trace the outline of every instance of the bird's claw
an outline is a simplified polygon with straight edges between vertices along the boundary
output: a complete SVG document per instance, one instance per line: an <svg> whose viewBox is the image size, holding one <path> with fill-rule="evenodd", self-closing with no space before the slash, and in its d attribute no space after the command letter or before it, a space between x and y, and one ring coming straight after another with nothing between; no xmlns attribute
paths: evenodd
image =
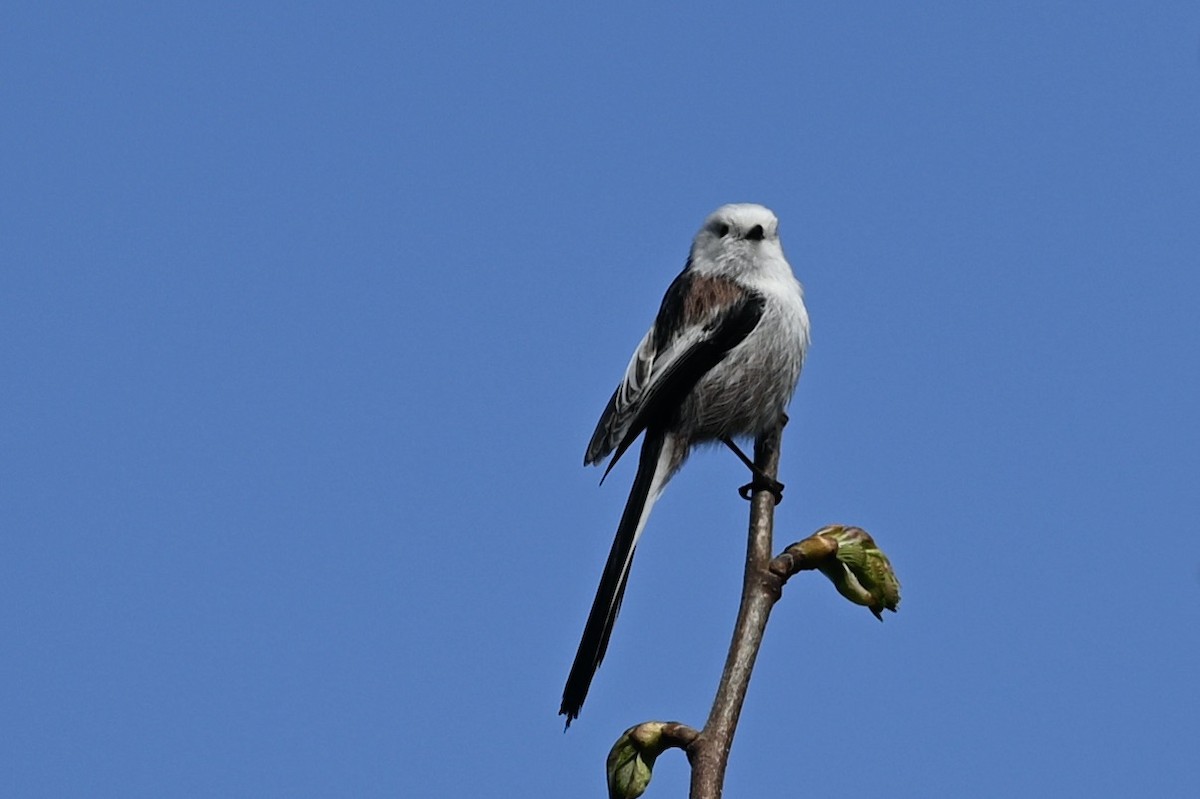
<svg viewBox="0 0 1200 799"><path fill-rule="evenodd" d="M766 490L773 496L775 505L781 504L783 497L784 484L776 480L756 475L753 481L738 488L738 492L741 497L747 501L751 500L754 492L758 490Z"/></svg>

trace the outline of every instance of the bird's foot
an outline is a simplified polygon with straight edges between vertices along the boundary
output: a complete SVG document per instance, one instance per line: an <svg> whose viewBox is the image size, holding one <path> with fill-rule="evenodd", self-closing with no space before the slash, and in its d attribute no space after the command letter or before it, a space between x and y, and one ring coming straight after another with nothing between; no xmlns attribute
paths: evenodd
<svg viewBox="0 0 1200 799"><path fill-rule="evenodd" d="M760 490L770 491L776 505L782 503L784 484L763 474L755 472L755 478L751 482L739 487L738 492L741 497L747 501L751 500L754 492Z"/></svg>
<svg viewBox="0 0 1200 799"><path fill-rule="evenodd" d="M765 490L770 492L774 498L776 506L782 502L782 493L785 485L766 474L747 456L741 450L731 438L725 437L720 439L743 463L754 474L754 480L738 489L739 495L749 501L755 490Z"/></svg>

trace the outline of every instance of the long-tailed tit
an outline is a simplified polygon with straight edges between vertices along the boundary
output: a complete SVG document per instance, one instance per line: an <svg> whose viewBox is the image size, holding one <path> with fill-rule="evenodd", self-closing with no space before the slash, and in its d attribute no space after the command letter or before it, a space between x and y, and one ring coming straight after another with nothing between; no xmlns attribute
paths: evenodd
<svg viewBox="0 0 1200 799"><path fill-rule="evenodd" d="M777 217L767 208L753 204L731 204L718 209L708 217L694 239L686 267L668 288L654 323L637 348L623 378L601 416L585 454L584 464L597 464L612 454L605 475L639 435L644 433L637 471L564 691L560 711L569 724L579 714L595 672L604 655L622 601L635 548L653 505L695 445L720 441L733 446L733 438L756 437L780 423L796 387L809 341L809 321L801 289L780 247ZM752 485L779 491L782 485L766 483L760 473Z"/></svg>

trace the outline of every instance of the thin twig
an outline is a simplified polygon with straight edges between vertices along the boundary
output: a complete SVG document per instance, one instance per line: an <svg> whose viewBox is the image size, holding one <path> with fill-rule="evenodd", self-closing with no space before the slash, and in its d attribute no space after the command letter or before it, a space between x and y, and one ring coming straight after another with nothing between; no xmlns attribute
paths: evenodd
<svg viewBox="0 0 1200 799"><path fill-rule="evenodd" d="M668 748L683 748L691 765L690 799L721 799L729 754L753 669L771 612L789 578L802 571L820 570L833 582L839 593L851 601L869 608L882 621L882 610L895 611L900 599L900 586L889 560L864 529L843 525L827 525L772 558L775 493L770 489L778 470L782 424L755 440L755 468L763 479L751 484L767 486L752 495L747 553L739 611L723 674L706 725L699 731L677 722L646 722L626 730L611 749L606 763L610 797L641 797L649 783L655 758Z"/></svg>
<svg viewBox="0 0 1200 799"><path fill-rule="evenodd" d="M722 678L707 722L688 750L692 771L690 799L720 799L730 750L751 675L771 609L780 596L784 580L771 570L773 526L775 499L769 491L757 490L752 497L747 554L740 608ZM755 440L755 465L771 478L777 477L782 425Z"/></svg>

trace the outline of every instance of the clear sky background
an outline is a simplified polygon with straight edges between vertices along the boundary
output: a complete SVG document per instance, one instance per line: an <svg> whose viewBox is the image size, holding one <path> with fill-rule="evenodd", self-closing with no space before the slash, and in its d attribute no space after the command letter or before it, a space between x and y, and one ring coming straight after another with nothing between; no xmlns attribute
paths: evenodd
<svg viewBox="0 0 1200 799"><path fill-rule="evenodd" d="M866 526L891 556L905 587L900 612L881 625L814 574L794 580L772 619L732 754L727 795L1050 796L1193 796L1200 779L1200 335L1200 6L1193 2L946 2L608 4L9 3L0 16L0 786L3 796L205 797L603 796L603 756L622 729L649 718L703 723L723 661L739 592L747 507L734 493L746 473L727 452L700 451L667 491L648 527L612 645L580 719L565 736L555 711L633 470L632 457L603 485L580 461L593 426L705 215L723 202L760 201L779 214L785 249L807 291L814 341L785 435L778 547L833 521ZM676 752L662 757L649 796L684 795L686 761Z"/></svg>

